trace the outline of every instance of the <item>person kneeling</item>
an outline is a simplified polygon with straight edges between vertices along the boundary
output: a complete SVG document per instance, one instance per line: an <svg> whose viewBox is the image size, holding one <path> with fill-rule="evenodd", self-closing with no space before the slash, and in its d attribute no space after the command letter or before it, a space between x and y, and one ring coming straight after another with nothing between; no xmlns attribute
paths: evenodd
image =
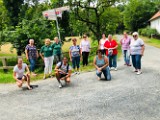
<svg viewBox="0 0 160 120"><path fill-rule="evenodd" d="M65 84L69 84L70 83L71 69L70 65L68 64L68 60L65 56L62 61L57 64L55 68L55 74L59 84L59 88L62 88L63 87L61 81L59 80L63 80L67 83Z"/></svg>
<svg viewBox="0 0 160 120"><path fill-rule="evenodd" d="M32 88L30 85L30 72L28 67L26 63L23 63L23 61L20 57L18 60L18 64L14 67L13 72L13 77L16 81L18 87L22 87L24 81L28 82L27 83L28 90L31 90ZM25 69L27 71L25 75Z"/></svg>
<svg viewBox="0 0 160 120"><path fill-rule="evenodd" d="M108 64L109 66L108 58L107 57L102 55L102 51L101 50L97 50L97 54L94 59L93 63L96 69L96 73L98 77L98 80L100 80L101 78L102 71L104 75L106 80L111 80L111 76L109 68Z"/></svg>

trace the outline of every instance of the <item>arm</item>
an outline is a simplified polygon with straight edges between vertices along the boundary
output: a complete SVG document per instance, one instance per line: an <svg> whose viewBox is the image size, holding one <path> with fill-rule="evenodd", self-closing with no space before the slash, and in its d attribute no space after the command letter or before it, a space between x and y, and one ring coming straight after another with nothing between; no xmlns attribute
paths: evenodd
<svg viewBox="0 0 160 120"><path fill-rule="evenodd" d="M27 65L26 66L25 70L26 68L26 75L30 75L30 71Z"/></svg>
<svg viewBox="0 0 160 120"><path fill-rule="evenodd" d="M69 50L69 53L70 61L72 61L71 52L71 50Z"/></svg>
<svg viewBox="0 0 160 120"><path fill-rule="evenodd" d="M144 54L145 47L146 46L142 45L141 55L143 56Z"/></svg>
<svg viewBox="0 0 160 120"><path fill-rule="evenodd" d="M72 72L73 71L69 70L66 76L66 77L70 77Z"/></svg>
<svg viewBox="0 0 160 120"><path fill-rule="evenodd" d="M38 50L36 53L36 57L38 58L39 57Z"/></svg>
<svg viewBox="0 0 160 120"><path fill-rule="evenodd" d="M28 51L29 50L25 49L26 58L28 61Z"/></svg>
<svg viewBox="0 0 160 120"><path fill-rule="evenodd" d="M16 81L17 82L22 83L22 81L17 79L16 74L16 72L13 72L13 77Z"/></svg>
<svg viewBox="0 0 160 120"><path fill-rule="evenodd" d="M43 61L44 61L44 57L41 52L40 55Z"/></svg>
<svg viewBox="0 0 160 120"><path fill-rule="evenodd" d="M93 61L93 64L97 70L98 69L100 68L96 65L96 56Z"/></svg>
<svg viewBox="0 0 160 120"><path fill-rule="evenodd" d="M99 40L98 50L99 49L100 49L101 44L101 40Z"/></svg>
<svg viewBox="0 0 160 120"><path fill-rule="evenodd" d="M102 69L106 68L109 64L108 59L106 56L104 59L106 64L100 68Z"/></svg>

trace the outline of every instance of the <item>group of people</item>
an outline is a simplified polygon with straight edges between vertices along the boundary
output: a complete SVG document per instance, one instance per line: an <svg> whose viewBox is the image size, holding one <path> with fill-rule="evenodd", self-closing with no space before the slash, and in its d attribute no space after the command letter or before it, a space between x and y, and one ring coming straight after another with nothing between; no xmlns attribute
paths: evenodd
<svg viewBox="0 0 160 120"><path fill-rule="evenodd" d="M57 36L54 39L54 43L52 43L50 39L45 39L45 45L41 47L40 51L40 55L44 62L45 67L44 68L44 75L43 79L46 79L47 74L49 74L49 76L52 76L52 69L54 59L56 62L56 66L54 70L55 71L55 75L59 84L59 87L62 88L63 86L60 80L64 80L66 84L69 84L72 71L73 67L74 73L75 74L80 74L79 67L80 69L80 61L82 58L82 63L83 67L88 65L88 61L89 55L91 48L90 42L88 39L87 35L83 35L83 39L81 40L80 45L77 45L77 39L72 37L72 41L73 45L69 47L69 58L72 63L72 67L69 64L67 57L63 57L63 59L61 59L61 54L62 50L61 49L62 45ZM93 65L95 66L96 70L96 74L99 81L101 78L101 74L103 73L106 80L111 80L111 75L110 70L114 70L117 71L117 63L118 45L117 41L113 39L111 34L110 33L106 39L106 34L102 34L102 38L99 42L98 51L97 49L96 55L93 61ZM135 32L131 35L133 35L132 39L128 36L126 32L124 32L124 36L123 37L120 41L124 58L124 65L131 66L130 59L131 55L133 67L135 68L134 72L135 72L139 75L142 73L141 68L141 57L143 56L144 52L144 44L143 40L139 38L139 36L137 32ZM13 72L13 76L16 81L18 86L21 87L24 81L27 81L27 86L30 91L32 88L30 85L30 72L31 70L31 75L35 76L38 75L34 72L35 68L36 61L39 56L38 52L35 45L34 44L34 40L30 39L28 44L25 49L26 57L30 64L30 71L29 69L26 64L25 64L21 58L18 59L18 63L14 68ZM24 74L26 69L26 74Z"/></svg>

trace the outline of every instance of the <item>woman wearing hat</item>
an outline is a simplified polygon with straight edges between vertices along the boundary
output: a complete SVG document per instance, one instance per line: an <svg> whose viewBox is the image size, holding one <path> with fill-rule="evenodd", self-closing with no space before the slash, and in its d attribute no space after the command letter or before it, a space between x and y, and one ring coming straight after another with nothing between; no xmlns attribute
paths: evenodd
<svg viewBox="0 0 160 120"><path fill-rule="evenodd" d="M135 71L137 75L138 75L142 74L141 67L141 59L144 53L145 45L144 47L144 42L141 38L140 39L138 34L139 33L135 32L133 34L133 39L131 41L130 45L130 49L132 60L133 67L135 68L134 73Z"/></svg>

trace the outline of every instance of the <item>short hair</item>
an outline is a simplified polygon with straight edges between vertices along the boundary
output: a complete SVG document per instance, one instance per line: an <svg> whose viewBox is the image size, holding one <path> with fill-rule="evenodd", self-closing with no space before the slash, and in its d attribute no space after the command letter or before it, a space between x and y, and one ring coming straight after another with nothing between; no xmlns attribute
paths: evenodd
<svg viewBox="0 0 160 120"><path fill-rule="evenodd" d="M59 40L58 37L54 37L54 40L57 39Z"/></svg>
<svg viewBox="0 0 160 120"><path fill-rule="evenodd" d="M51 41L48 37L47 39L46 37L45 42L47 41L51 42Z"/></svg>
<svg viewBox="0 0 160 120"><path fill-rule="evenodd" d="M96 54L101 53L102 55L102 50L98 49L96 52Z"/></svg>
<svg viewBox="0 0 160 120"><path fill-rule="evenodd" d="M137 35L138 37L138 32L133 32L132 36L133 35Z"/></svg>
<svg viewBox="0 0 160 120"><path fill-rule="evenodd" d="M29 41L34 41L34 39L29 39Z"/></svg>

